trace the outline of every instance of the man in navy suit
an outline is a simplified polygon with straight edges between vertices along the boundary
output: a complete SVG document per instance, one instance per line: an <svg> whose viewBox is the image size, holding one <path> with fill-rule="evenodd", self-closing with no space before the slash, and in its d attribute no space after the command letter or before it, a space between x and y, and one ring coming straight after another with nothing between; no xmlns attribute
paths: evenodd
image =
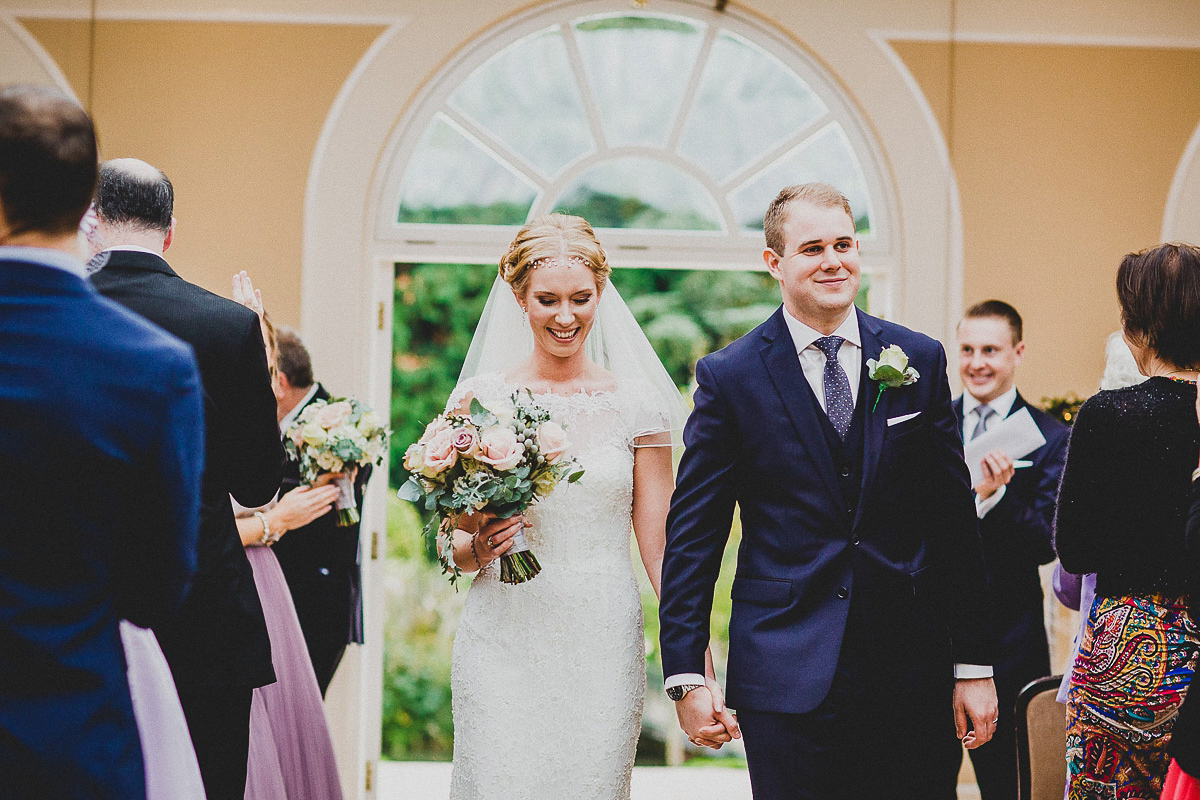
<svg viewBox="0 0 1200 800"><path fill-rule="evenodd" d="M3 488L0 535L0 795L13 798L134 800L145 797L145 778L118 627L121 617L146 627L168 618L182 602L195 567L200 483L204 454L201 381L190 347L97 293L86 280L78 249L78 226L91 199L97 176L96 147L91 121L72 99L55 90L12 86L0 92L0 484Z"/></svg>
<svg viewBox="0 0 1200 800"><path fill-rule="evenodd" d="M703 676L713 594L735 504L740 507L742 538L732 592L727 684L727 703L737 711L756 799L954 798L961 745L983 745L994 732L996 710L987 591L975 512L940 344L925 336L857 311L853 305L859 286L858 240L849 203L839 191L821 183L783 189L764 217L766 267L781 284L784 305L760 327L697 364L695 401L668 521L660 612L664 674L682 726L694 741L718 745L732 734L727 714L718 712ZM895 346L909 359L906 385L885 385L868 363Z"/></svg>
<svg viewBox="0 0 1200 800"><path fill-rule="evenodd" d="M983 800L1014 800L1018 795L1017 759L1014 714L1017 694L1028 682L1050 674L1048 639L1045 629L1039 566L1053 561L1052 528L1058 487L1065 461L1069 427L1027 403L1015 388L1015 374L1025 352L1021 316L1010 304L993 299L971 306L958 326L959 366L964 392L954 406L966 442L1012 414L1027 408L1047 443L1026 457L1020 470L1002 449L988 454L982 461L983 482L973 487L992 600L994 628L1000 651L994 669L1001 722L991 742L969 752Z"/></svg>
<svg viewBox="0 0 1200 800"><path fill-rule="evenodd" d="M289 587L320 690L324 696L348 645L363 642L360 546L360 525L338 526L336 514L328 513L303 526L289 531L272 546ZM285 434L304 409L315 400L330 400L330 393L314 378L310 355L297 333L282 327L277 335L279 373L276 390L277 408L281 433ZM301 485L299 461L287 458L280 493L284 494ZM358 470L354 480L355 501L361 509L363 492L372 470L369 465Z"/></svg>

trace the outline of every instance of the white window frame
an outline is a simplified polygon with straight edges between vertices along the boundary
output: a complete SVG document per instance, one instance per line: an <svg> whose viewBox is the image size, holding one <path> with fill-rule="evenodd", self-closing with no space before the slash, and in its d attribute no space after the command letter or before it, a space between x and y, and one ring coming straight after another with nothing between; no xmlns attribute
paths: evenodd
<svg viewBox="0 0 1200 800"><path fill-rule="evenodd" d="M511 242L518 226L398 223L403 174L432 119L440 113L481 145L525 172L523 179L539 188L530 216L550 210L564 188L589 169L618 157L642 156L668 163L694 178L709 191L720 209L722 231L675 231L632 229L597 229L612 266L733 270L762 269L763 238L743 232L725 196L771 166L774 161L832 122L840 123L863 173L871 200L871 233L861 237L861 264L871 283L868 303L872 314L889 318L893 308L893 277L899 263L893 192L875 139L836 81L808 54L753 18L713 12L682 0L657 0L650 11L615 11L611 0L587 0L530 11L494 26L470 42L420 91L403 123L394 132L384 152L388 154L376 206L372 249L376 262L407 263L495 263ZM673 152L680 136L712 42L721 30L728 30L762 48L793 70L830 110L718 184L700 168ZM587 86L582 60L572 37L572 23L581 18L602 14L636 15L640 13L686 18L706 25L703 42L664 149L638 146L605 147L599 109ZM502 49L557 26L563 34L595 142L601 147L577 159L550 180L543 179L517 154L449 104L450 95L474 71Z"/></svg>

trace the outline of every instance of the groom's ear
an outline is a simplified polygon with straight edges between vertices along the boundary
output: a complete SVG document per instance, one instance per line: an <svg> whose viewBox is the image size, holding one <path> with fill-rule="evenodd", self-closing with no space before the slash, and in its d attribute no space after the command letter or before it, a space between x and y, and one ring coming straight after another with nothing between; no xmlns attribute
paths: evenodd
<svg viewBox="0 0 1200 800"><path fill-rule="evenodd" d="M779 269L779 265L781 260L781 256L775 252L772 248L768 247L764 249L762 256L768 271L775 279L780 280L781 276Z"/></svg>

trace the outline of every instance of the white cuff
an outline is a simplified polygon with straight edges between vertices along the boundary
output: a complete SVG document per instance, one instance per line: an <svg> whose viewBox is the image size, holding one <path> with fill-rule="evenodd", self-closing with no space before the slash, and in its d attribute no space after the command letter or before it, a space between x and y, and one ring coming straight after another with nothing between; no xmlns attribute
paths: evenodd
<svg viewBox="0 0 1200 800"><path fill-rule="evenodd" d="M706 686L706 680L704 675L695 673L681 673L669 677L665 679L664 689L669 689L676 686L691 685Z"/></svg>
<svg viewBox="0 0 1200 800"><path fill-rule="evenodd" d="M989 666L968 664L959 664L957 662L954 666L954 676L957 680L989 678L993 677L994 673L993 667Z"/></svg>
<svg viewBox="0 0 1200 800"><path fill-rule="evenodd" d="M1008 485L1001 485L992 495L985 499L981 499L977 494L975 500L977 515L977 519L983 519L1000 501L1003 498Z"/></svg>

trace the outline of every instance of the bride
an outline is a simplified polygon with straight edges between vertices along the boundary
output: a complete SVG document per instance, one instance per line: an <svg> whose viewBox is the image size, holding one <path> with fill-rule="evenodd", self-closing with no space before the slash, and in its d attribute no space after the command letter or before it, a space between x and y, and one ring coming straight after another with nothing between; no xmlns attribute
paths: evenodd
<svg viewBox="0 0 1200 800"><path fill-rule="evenodd" d="M606 800L628 798L645 692L645 653L640 600L630 556L631 527L650 583L658 594L668 508L673 485L671 435L680 433L686 413L678 392L616 290L606 284L611 268L589 224L580 217L553 214L537 217L520 230L505 257L448 409L468 410L472 396L483 402L506 399L517 389L529 389L564 427L585 476L575 484L562 484L520 518L502 520L483 514L458 519L454 535L454 560L461 570L476 572L454 643L452 687L455 738L451 800L494 798ZM526 537L543 570L529 582L511 586L500 581L497 559L512 548L518 532ZM719 747L737 725L724 708L708 657L707 674L717 716L727 724L706 729L698 743Z"/></svg>

